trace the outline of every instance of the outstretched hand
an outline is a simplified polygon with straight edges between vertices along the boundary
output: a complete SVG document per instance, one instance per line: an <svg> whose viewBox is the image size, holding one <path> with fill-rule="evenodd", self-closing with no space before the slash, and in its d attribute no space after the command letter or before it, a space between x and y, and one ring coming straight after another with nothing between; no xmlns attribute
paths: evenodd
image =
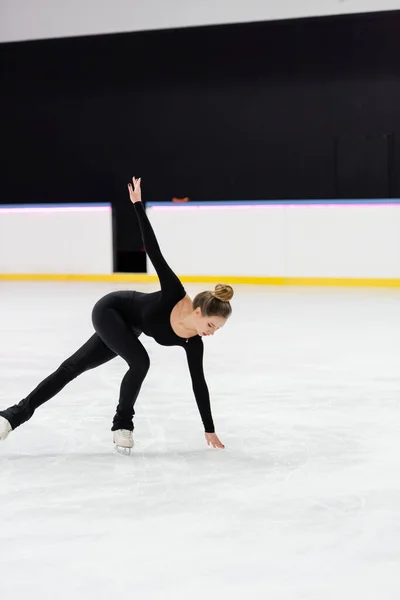
<svg viewBox="0 0 400 600"><path fill-rule="evenodd" d="M128 187L130 199L132 203L141 202L141 178L136 179L138 178L132 177L133 187L129 182Z"/></svg>
<svg viewBox="0 0 400 600"><path fill-rule="evenodd" d="M217 435L214 433L205 433L205 437L207 441L208 446L212 445L215 448L225 448L225 447L219 439Z"/></svg>

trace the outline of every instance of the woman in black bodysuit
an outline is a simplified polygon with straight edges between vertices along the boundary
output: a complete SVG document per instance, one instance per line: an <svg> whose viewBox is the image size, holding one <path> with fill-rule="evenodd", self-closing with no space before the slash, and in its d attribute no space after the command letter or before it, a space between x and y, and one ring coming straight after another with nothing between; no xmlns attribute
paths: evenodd
<svg viewBox="0 0 400 600"><path fill-rule="evenodd" d="M229 301L233 295L233 289L229 286L218 284L213 292L201 292L191 302L178 278L169 267L162 255L153 230L142 205L140 179L133 178L133 185L128 185L130 197L138 217L145 249L159 277L161 290L153 293L145 293L134 291L119 291L110 293L100 299L93 308L92 321L96 333L74 354L62 363L58 369L43 381L21 402L0 412L0 439L5 439L10 432L32 417L35 410L59 392L68 383L84 372L99 366L119 355L127 362L129 368L121 383L119 400L112 425L113 439L117 447L130 449L133 445L133 429L134 405L150 365L149 356L138 338L142 332L152 337L160 344L166 346L180 346L185 350L195 397L205 430L205 435L208 445L220 448L224 447L215 432L211 411L208 390L203 371L203 336L212 335L225 324L232 311Z"/></svg>

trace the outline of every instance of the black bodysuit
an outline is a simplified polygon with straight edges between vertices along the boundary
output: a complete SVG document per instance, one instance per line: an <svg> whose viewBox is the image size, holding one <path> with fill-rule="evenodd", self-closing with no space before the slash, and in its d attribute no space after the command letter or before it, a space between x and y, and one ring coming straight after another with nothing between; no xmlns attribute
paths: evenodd
<svg viewBox="0 0 400 600"><path fill-rule="evenodd" d="M166 346L180 346L185 350L195 396L205 430L211 433L215 431L212 417L208 390L203 371L203 340L197 335L188 339L179 337L173 330L170 323L170 316L173 308L187 293L178 278L169 267L162 255L152 228L141 202L134 204L141 230L145 249L159 277L161 290L153 293L143 293L135 291L119 291L108 294L99 300L93 308L92 320L96 333L74 354L61 364L57 370L42 382L21 402L0 413L4 417L9 421L13 429L29 419L37 408L56 394L70 381L82 373L107 362L119 354L130 366L121 383L120 395L112 429L133 429L134 405L150 365L148 354L138 338L142 332L153 338L160 344Z"/></svg>

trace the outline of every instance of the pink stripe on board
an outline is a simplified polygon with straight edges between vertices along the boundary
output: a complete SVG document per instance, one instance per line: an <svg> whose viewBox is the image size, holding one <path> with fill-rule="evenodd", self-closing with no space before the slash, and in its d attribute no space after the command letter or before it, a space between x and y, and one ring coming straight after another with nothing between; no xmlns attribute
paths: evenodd
<svg viewBox="0 0 400 600"><path fill-rule="evenodd" d="M162 211L170 211L183 210L187 211L206 210L221 210L225 211L230 210L247 210L264 209L274 207L287 208L285 207L320 208L342 208L346 206L365 207L395 207L400 208L400 204L396 203L375 204L369 203L346 204L312 204L300 203L286 204L270 203L272 204L246 205L242 205L234 206L230 205L224 206L221 205L217 206L213 205L205 206L185 206L179 205L179 207L173 206L162 206L158 207L154 206L150 206L147 210Z"/></svg>
<svg viewBox="0 0 400 600"><path fill-rule="evenodd" d="M76 212L107 212L111 211L111 207L55 207L47 208L43 207L29 208L17 208L0 208L0 213L3 214L28 213L67 213Z"/></svg>
<svg viewBox="0 0 400 600"><path fill-rule="evenodd" d="M193 211L200 210L247 210L252 210L255 208L269 208L263 205L253 206L247 205L231 206L217 206L213 205L209 206L185 206L179 205L179 210ZM173 206L162 206L158 207L152 206L147 209L149 210L162 211L166 211L177 210L177 207Z"/></svg>

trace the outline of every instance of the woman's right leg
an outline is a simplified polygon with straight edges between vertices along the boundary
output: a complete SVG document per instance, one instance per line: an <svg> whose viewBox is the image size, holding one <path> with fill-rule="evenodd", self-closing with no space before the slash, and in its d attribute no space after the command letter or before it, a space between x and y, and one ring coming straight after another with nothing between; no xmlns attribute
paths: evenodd
<svg viewBox="0 0 400 600"><path fill-rule="evenodd" d="M119 399L111 430L133 430L133 418L135 414L134 406L142 385L150 366L150 360L146 350L138 338L141 333L139 329L126 321L115 299L119 296L110 295L99 300L94 307L92 314L92 321L96 332L108 347L125 360L129 368L121 382ZM131 309L134 314L135 307L132 302Z"/></svg>
<svg viewBox="0 0 400 600"><path fill-rule="evenodd" d="M61 364L59 368L37 386L29 395L16 405L12 406L5 410L0 412L0 416L4 417L10 424L13 429L30 419L37 408L53 397L67 385L71 381L84 372L97 367L113 359L117 355L112 350L108 348L96 333L80 348L80 349Z"/></svg>

